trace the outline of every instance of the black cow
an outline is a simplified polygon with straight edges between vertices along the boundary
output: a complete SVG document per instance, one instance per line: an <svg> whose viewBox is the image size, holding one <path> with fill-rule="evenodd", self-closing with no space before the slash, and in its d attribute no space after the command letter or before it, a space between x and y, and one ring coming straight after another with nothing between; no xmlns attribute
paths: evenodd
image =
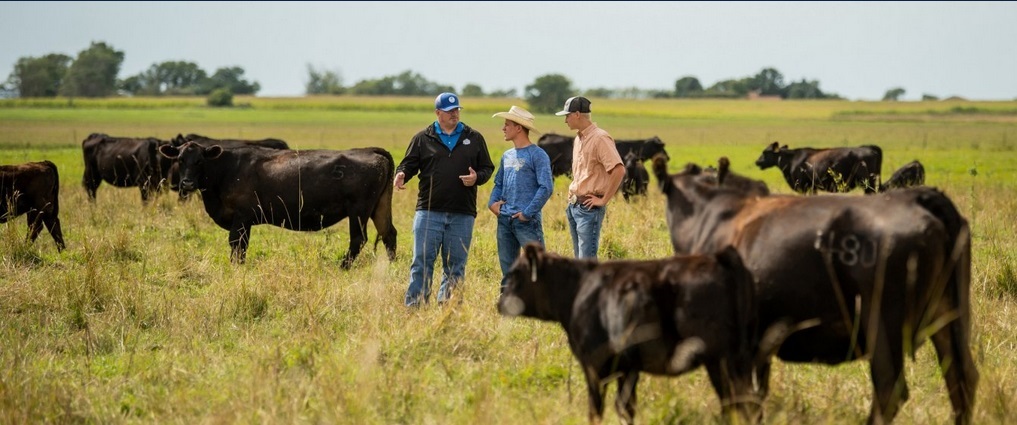
<svg viewBox="0 0 1017 425"><path fill-rule="evenodd" d="M55 242L58 251L62 251L65 247L58 214L59 210L58 196L59 190L59 178L56 164L46 160L39 162L33 162L15 165L0 165L0 223L4 223L22 214L27 214L29 232L27 238L34 242L45 225Z"/></svg>
<svg viewBox="0 0 1017 425"><path fill-rule="evenodd" d="M880 192L892 189L924 185L925 179L925 171L923 166L919 161L915 160L897 169L886 182L880 186Z"/></svg>
<svg viewBox="0 0 1017 425"><path fill-rule="evenodd" d="M638 195L646 196L649 180L649 175L641 160L640 160L635 152L629 152L624 159L625 173L620 187L622 191L624 199L628 202L630 197Z"/></svg>
<svg viewBox="0 0 1017 425"><path fill-rule="evenodd" d="M170 141L171 145L179 147L188 142L196 142L206 146L218 145L226 149L237 147L246 147L250 146L267 148L272 149L289 149L289 145L283 140L271 138L253 140L237 139L215 139L200 135L192 134L183 135L178 133L178 135ZM171 190L179 192L179 174L177 162L163 156L159 156L163 159L162 164L165 171L163 177L169 184ZM187 195L179 194L179 201L186 201Z"/></svg>
<svg viewBox="0 0 1017 425"><path fill-rule="evenodd" d="M648 139L615 140L616 148L623 159L630 153L634 153L639 161L644 161L652 158L657 155L663 155L665 159L671 159L665 150L665 146L659 137L655 136Z"/></svg>
<svg viewBox="0 0 1017 425"><path fill-rule="evenodd" d="M761 170L775 166L780 169L786 181L794 191L805 194L814 194L818 191L837 192L846 192L858 187L864 188L865 193L874 193L879 189L881 171L882 151L878 146L868 145L852 148L838 148L818 149L808 148L790 149L786 146L778 147L778 142L772 142L762 153L755 163Z"/></svg>
<svg viewBox="0 0 1017 425"><path fill-rule="evenodd" d="M573 149L575 136L567 136L550 133L542 135L538 140L537 144L547 153L550 159L553 177L564 175L572 176ZM640 161L644 161L658 154L662 154L669 159L668 153L664 150L664 144L659 137L655 136L648 139L616 140L616 147L621 158L625 158L628 153L633 152Z"/></svg>
<svg viewBox="0 0 1017 425"><path fill-rule="evenodd" d="M572 173L572 167L574 140L575 136L568 136L550 133L542 135L538 140L536 144L540 147L549 155L553 177L564 175L571 177Z"/></svg>
<svg viewBox="0 0 1017 425"><path fill-rule="evenodd" d="M589 399L589 419L596 424L602 419L605 387L612 378L617 382L616 410L624 423L632 423L635 414L636 390L640 372L676 376L705 364L711 382L726 413L737 412L750 421L757 420L761 411L759 400L754 398L752 368L760 342L755 327L755 301L752 280L736 251L730 248L716 255L678 256L659 260L598 262L588 259L573 259L545 252L539 243L527 244L504 279L505 291L498 300L499 313L509 316L522 316L560 323L566 332L570 347L586 377Z"/></svg>
<svg viewBox="0 0 1017 425"><path fill-rule="evenodd" d="M160 153L179 162L181 194L201 189L205 210L217 225L228 230L232 262L244 263L252 225L269 224L293 230L314 231L328 227L349 216L350 240L349 250L343 258L341 267L349 268L367 241L367 221L372 219L378 232L378 239L384 243L390 259L394 259L397 233L392 220L391 204L394 163L390 153L380 148L364 148L341 151L325 150L278 150L253 147L223 148L217 145L205 147L192 141L178 147L166 145L160 147Z"/></svg>
<svg viewBox="0 0 1017 425"><path fill-rule="evenodd" d="M773 324L816 323L789 336L776 353L784 361L834 364L857 359L870 358L870 372L875 394L872 399L869 423L890 422L908 395L903 366L904 355L913 353L930 336L936 349L957 423L970 422L978 376L969 348L970 322L970 236L968 224L946 196L932 187L908 188L865 197L838 195L814 197L752 195L724 186L725 166L718 171L720 186L699 180L700 167L690 164L679 174L668 175L666 161L654 160L654 171L667 198L666 215L676 253L706 253L734 244L756 279L760 326L764 329ZM761 396L765 397L768 386L769 362L757 364Z"/></svg>
<svg viewBox="0 0 1017 425"><path fill-rule="evenodd" d="M82 145L84 161L83 185L90 200L95 201L97 188L104 181L116 187L139 187L143 203L147 203L150 193L158 193L161 189L161 182L163 178L163 165L157 153L158 146L169 143L152 137L138 138L114 137L99 133L93 133L83 140Z"/></svg>

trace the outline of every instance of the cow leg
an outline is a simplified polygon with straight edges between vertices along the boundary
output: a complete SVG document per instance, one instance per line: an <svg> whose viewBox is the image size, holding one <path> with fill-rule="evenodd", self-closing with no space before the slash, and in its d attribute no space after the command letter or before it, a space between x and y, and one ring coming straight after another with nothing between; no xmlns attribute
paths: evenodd
<svg viewBox="0 0 1017 425"><path fill-rule="evenodd" d="M142 182L139 186L140 191L141 195L141 198L143 205L147 205L148 202L150 189L148 184L146 182Z"/></svg>
<svg viewBox="0 0 1017 425"><path fill-rule="evenodd" d="M604 407L603 392L604 387L595 369L591 366L584 365L584 371L586 378L588 390L589 404L588 418L591 424L600 424L603 414Z"/></svg>
<svg viewBox="0 0 1017 425"><path fill-rule="evenodd" d="M37 238L42 229L43 225L42 221L43 213L36 209L33 208L26 213L28 224L28 232L27 239L33 243Z"/></svg>
<svg viewBox="0 0 1017 425"><path fill-rule="evenodd" d="M86 165L82 183L86 191L89 201L95 201L97 190L102 180L94 166L90 166L86 161Z"/></svg>
<svg viewBox="0 0 1017 425"><path fill-rule="evenodd" d="M971 419L977 382L979 378L970 351L958 334L959 323L955 321L932 335L933 340L946 383L954 413L954 422L958 425L971 423Z"/></svg>
<svg viewBox="0 0 1017 425"><path fill-rule="evenodd" d="M43 222L57 245L58 252L62 251L66 246L63 237L59 218L54 215L46 214L43 218Z"/></svg>
<svg viewBox="0 0 1017 425"><path fill-rule="evenodd" d="M759 366L750 373L755 376L744 377L737 383L731 374L733 366L729 365L728 360L712 360L705 363L709 379L720 401L722 409L722 417L729 422L753 424L762 422L762 402L765 398L769 372L769 362ZM754 379L760 384L757 388L751 384L750 379ZM734 421L733 414L738 414L740 421Z"/></svg>
<svg viewBox="0 0 1017 425"><path fill-rule="evenodd" d="M231 247L231 262L238 264L243 264L245 261L247 248L248 248L251 226L244 223L235 223L229 234L229 243Z"/></svg>
<svg viewBox="0 0 1017 425"><path fill-rule="evenodd" d="M637 401L636 388L638 383L639 375L638 371L629 371L618 378L617 381L618 388L615 406L618 413L621 418L622 423L629 424L634 423L635 411L635 406Z"/></svg>
<svg viewBox="0 0 1017 425"><path fill-rule="evenodd" d="M367 241L367 221L368 217L364 216L349 216L350 242L347 254L344 257L341 264L342 269L349 269Z"/></svg>
<svg viewBox="0 0 1017 425"><path fill-rule="evenodd" d="M903 373L903 341L899 326L893 328L895 332L888 331L886 323L899 323L901 322L883 320L877 326L877 337L870 363L870 373L874 388L874 394L868 424L887 424L891 422L897 413L901 405L909 396Z"/></svg>

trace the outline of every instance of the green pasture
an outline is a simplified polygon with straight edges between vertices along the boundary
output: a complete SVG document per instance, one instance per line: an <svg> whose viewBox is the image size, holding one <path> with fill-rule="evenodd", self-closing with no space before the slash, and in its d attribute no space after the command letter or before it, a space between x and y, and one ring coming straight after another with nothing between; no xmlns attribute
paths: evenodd
<svg viewBox="0 0 1017 425"><path fill-rule="evenodd" d="M247 265L230 265L226 231L213 224L198 201L180 204L172 192L142 206L138 189L100 185L97 202L88 202L82 186L81 141L91 133L168 139L182 132L225 138L281 138L297 149L386 148L399 161L411 136L435 119L430 98L236 98L234 109L211 109L199 98L0 100L0 165L48 159L58 165L61 183L60 216L68 249L59 254L46 231L34 244L25 243L25 217L0 225L0 423L231 423L586 424L585 382L558 324L499 317L495 308L500 278L495 239L496 220L485 208L479 211L461 304L408 311L401 303L408 280L416 180L394 195L394 220L399 233L398 257L392 262L369 246L349 272L338 267L349 240L346 220L322 232L295 232L268 226L254 227ZM594 120L619 140L659 136L667 145L672 173L690 161L706 166L727 155L735 172L764 180L775 193L790 193L777 170L759 171L752 163L773 140L794 148L877 144L884 150L883 177L915 158L926 166L927 184L941 188L973 224L973 351L981 374L974 423L1017 424L1017 359L1017 272L1017 102L859 102L837 101L757 102L725 100L593 100ZM775 362L764 423L861 423L867 417L871 391L866 363L858 362L833 367ZM650 196L630 202L612 201L603 233L600 258L658 258L671 255L661 196L651 182ZM639 383L638 423L720 423L720 406L702 370L677 378L644 377ZM931 343L906 362L910 397L897 418L897 424L950 424L950 405ZM485 134L495 164L509 143L502 140L501 124L490 115L524 103L521 99L465 99L462 120ZM572 253L564 213L567 178L561 176L543 214L548 250ZM544 132L569 133L561 117L540 113L535 123ZM611 396L604 422L618 423ZM480 186L480 203L485 205L493 184Z"/></svg>

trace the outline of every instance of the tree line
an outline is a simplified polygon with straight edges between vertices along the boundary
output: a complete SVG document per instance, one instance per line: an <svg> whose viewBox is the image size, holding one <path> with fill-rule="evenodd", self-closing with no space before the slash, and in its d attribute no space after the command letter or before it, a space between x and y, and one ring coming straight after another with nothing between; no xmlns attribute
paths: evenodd
<svg viewBox="0 0 1017 425"><path fill-rule="evenodd" d="M195 63L186 61L167 61L152 64L146 71L121 79L117 77L126 54L103 42L94 42L74 58L59 52L37 57L23 57L18 60L4 85L4 89L22 97L182 96L209 96L209 103L231 104L233 94L258 94L260 83L244 79L244 69L238 66L219 68L210 75ZM676 80L673 89L605 88L576 89L569 78L561 74L549 74L538 77L523 90L522 97L538 112L552 112L568 97L578 93L590 97L613 98L743 98L750 95L776 97L784 99L841 99L837 94L824 92L816 80L785 81L783 74L774 68L764 68L753 76L719 81L706 88L696 76L684 76ZM419 96L452 91L468 97L518 97L515 89L486 91L477 83L466 83L458 92L453 85L434 82L411 70L374 79L364 79L346 87L339 71L318 69L308 64L305 95L352 95L375 96L386 95ZM901 87L888 90L884 100L896 100L905 92Z"/></svg>

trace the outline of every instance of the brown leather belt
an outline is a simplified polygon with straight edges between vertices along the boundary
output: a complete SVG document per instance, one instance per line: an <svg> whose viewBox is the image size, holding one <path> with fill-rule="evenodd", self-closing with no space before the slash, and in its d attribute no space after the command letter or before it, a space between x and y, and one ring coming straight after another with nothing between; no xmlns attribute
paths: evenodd
<svg viewBox="0 0 1017 425"><path fill-rule="evenodd" d="M576 195L570 192L568 196L568 204L584 204L588 200L592 198L600 198L600 196L592 195Z"/></svg>

